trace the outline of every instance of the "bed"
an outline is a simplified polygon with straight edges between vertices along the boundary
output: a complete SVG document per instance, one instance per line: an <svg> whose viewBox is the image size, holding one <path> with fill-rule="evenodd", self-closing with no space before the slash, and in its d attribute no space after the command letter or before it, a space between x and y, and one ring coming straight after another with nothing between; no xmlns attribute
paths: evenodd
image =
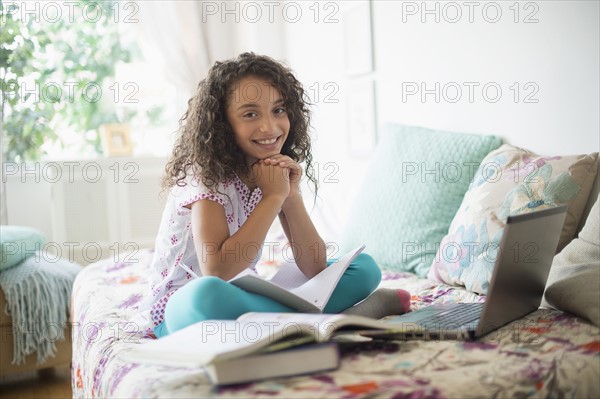
<svg viewBox="0 0 600 399"><path fill-rule="evenodd" d="M226 387L213 387L201 368L179 368L135 364L125 360L130 349L151 338L141 333L133 322L137 307L148 289L149 265L153 256L151 250L140 251L127 262L101 261L86 267L75 280L72 300L73 342L73 393L76 398L141 397L158 398L179 397L392 397L396 398L493 397L600 397L600 304L598 300L598 281L600 277L600 204L598 198L598 153L569 156L542 156L502 143L498 137L434 131L429 129L392 124L383 129L371 164L349 212L352 216L340 239L348 249L364 243L383 270L382 286L402 288L410 292L412 310L439 303L484 301L485 297L477 294L487 281L479 278L459 281L430 249L445 242L490 245L501 236L497 213L506 210L534 209L553 199L570 207L562 234L565 247L554 259L552 269L564 267L565 275L557 279L555 291L563 294L561 310L542 308L473 342L440 341L379 341L357 344L343 350L341 367L335 371ZM481 164L474 177L463 172L459 180L407 178L399 161L414 162L427 160L436 165L462 165ZM514 179L522 165L535 165L539 174L527 179ZM466 264L471 276L484 276L485 265L472 260ZM488 164L500 168L502 180L491 179L485 171ZM259 270L266 274L278 265L259 263ZM418 244L418 250L405 252L403 244ZM333 196L334 203L321 209L335 209L340 197ZM486 254L467 251L476 261Z"/></svg>
<svg viewBox="0 0 600 399"><path fill-rule="evenodd" d="M344 349L340 369L330 372L271 380L227 387L213 387L201 368L180 368L135 364L123 360L126 352L139 343L152 338L139 331L131 321L147 288L148 267L152 257L152 250L142 250L125 262L118 262L108 259L87 266L78 276L74 285L72 301L73 341L72 384L74 398L145 397L151 398L196 397L392 397L396 398L495 397L600 397L600 329L584 319L557 310L541 309L494 332L476 342L378 341ZM436 303L485 301L484 297L465 290L418 277L412 273L383 271L383 287L401 287L411 292L413 310Z"/></svg>

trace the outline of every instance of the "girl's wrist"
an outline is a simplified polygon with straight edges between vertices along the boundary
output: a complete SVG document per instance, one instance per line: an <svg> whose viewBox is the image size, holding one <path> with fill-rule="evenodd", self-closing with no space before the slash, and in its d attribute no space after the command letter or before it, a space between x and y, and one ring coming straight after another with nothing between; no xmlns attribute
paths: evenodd
<svg viewBox="0 0 600 399"><path fill-rule="evenodd" d="M282 208L287 198L283 195L278 194L274 193L270 193L268 194L264 194L261 200L262 201L272 202L274 206L278 208Z"/></svg>
<svg viewBox="0 0 600 399"><path fill-rule="evenodd" d="M288 196L285 201L282 205L282 210L284 213L294 207L301 206L303 206L303 202L302 197L299 193L298 195L292 196Z"/></svg>

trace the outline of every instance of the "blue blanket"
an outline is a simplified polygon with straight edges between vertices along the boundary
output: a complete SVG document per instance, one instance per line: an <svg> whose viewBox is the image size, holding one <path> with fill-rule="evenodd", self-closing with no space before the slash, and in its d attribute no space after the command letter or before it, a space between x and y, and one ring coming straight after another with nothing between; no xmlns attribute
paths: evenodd
<svg viewBox="0 0 600 399"><path fill-rule="evenodd" d="M0 285L6 297L6 304L5 313L12 315L13 325L14 355L12 364L21 364L29 354L37 352L37 364L43 363L55 354L57 340L64 340L64 328L69 318L70 301L73 282L77 273L81 270L81 266L46 253L38 252L17 266L0 273Z"/></svg>

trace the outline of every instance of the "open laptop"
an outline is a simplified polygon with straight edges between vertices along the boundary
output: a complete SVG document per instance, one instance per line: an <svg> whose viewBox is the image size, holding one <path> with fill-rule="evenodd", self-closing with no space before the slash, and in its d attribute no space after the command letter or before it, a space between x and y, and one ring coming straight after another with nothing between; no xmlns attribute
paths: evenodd
<svg viewBox="0 0 600 399"><path fill-rule="evenodd" d="M492 275L485 303L458 303L434 305L386 320L391 323L390 330L381 331L362 331L362 335L373 337L392 336L399 339L445 339L472 340L480 337L539 308L566 214L567 205L556 207L524 214L508 217Z"/></svg>

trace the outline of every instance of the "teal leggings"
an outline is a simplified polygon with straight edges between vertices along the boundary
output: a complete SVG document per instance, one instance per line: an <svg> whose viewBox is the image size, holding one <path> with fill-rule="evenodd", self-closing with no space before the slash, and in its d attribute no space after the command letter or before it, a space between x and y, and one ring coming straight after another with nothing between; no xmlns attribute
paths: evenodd
<svg viewBox="0 0 600 399"><path fill-rule="evenodd" d="M295 310L264 296L248 292L229 283L217 277L205 276L188 283L173 294L167 303L164 321L154 328L155 335L159 338L197 322L212 319L235 319L247 312L295 312ZM341 278L324 310L324 313L339 313L361 301L373 292L381 280L381 271L371 256L361 253L349 266Z"/></svg>

